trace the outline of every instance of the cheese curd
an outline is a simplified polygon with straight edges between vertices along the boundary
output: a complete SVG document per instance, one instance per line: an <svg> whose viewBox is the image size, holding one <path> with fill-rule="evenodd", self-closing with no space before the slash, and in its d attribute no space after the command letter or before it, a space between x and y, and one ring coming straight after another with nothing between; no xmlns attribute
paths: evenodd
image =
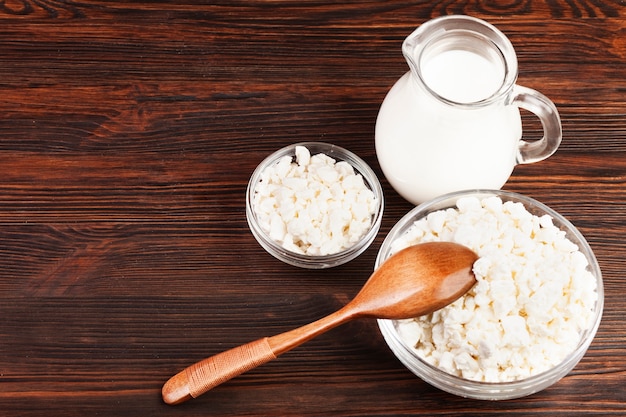
<svg viewBox="0 0 626 417"><path fill-rule="evenodd" d="M479 258L473 266L477 283L467 294L448 306L431 314L413 319L400 321L398 329L401 338L425 361L451 374L470 380L489 382L505 382L523 379L550 369L562 362L578 345L582 332L592 326L596 301L598 297L595 277L587 268L587 259L554 223L549 215L534 216L520 202L504 202L498 197L477 198L466 197L457 200L457 207L433 212L413 224L404 235L393 242L391 254L411 245L429 241L450 241L465 245L476 252Z"/></svg>
<svg viewBox="0 0 626 417"><path fill-rule="evenodd" d="M270 238L280 244L283 248L296 253L317 256L334 254L343 251L358 242L370 229L377 206L375 195L366 185L361 175L356 173L352 165L344 161L337 161L322 152L313 156L305 146L295 146L295 157L285 156L262 172L259 183L255 187L252 206L260 227Z"/></svg>

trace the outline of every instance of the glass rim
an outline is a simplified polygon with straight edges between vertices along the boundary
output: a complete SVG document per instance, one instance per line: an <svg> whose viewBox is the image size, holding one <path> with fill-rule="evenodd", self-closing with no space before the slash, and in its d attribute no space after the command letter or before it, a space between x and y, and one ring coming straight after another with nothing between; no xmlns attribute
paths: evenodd
<svg viewBox="0 0 626 417"><path fill-rule="evenodd" d="M411 33L404 41L402 45L402 50L415 80L434 97L446 104L457 107L473 108L486 106L498 101L506 99L516 83L518 74L518 66L517 57L513 45L506 35L493 25L481 19L464 15L449 15L432 19L424 23ZM486 45L494 50L497 55L501 57L503 65L503 79L499 88L490 95L482 99L470 102L455 101L440 94L429 86L422 76L421 61L424 54L441 40L453 36L469 36L479 39Z"/></svg>

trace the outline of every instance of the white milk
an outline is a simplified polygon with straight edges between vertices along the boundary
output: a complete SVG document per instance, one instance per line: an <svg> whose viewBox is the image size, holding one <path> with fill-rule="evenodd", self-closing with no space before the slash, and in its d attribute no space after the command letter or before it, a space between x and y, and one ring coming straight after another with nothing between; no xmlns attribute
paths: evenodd
<svg viewBox="0 0 626 417"><path fill-rule="evenodd" d="M478 54L462 50L449 50L432 57L422 62L421 72L424 82L437 94L449 100L459 103L472 103L488 98L498 91L504 78L504 67L485 58Z"/></svg>
<svg viewBox="0 0 626 417"><path fill-rule="evenodd" d="M449 105L437 99L417 82L411 72L407 72L390 90L381 106L376 125L376 149L378 160L386 178L401 195L412 203L417 204L448 192L477 188L498 189L502 187L510 175L516 162L517 145L522 133L521 119L517 106L503 103L472 107ZM455 102L464 103L473 103L492 96L500 88L504 75L503 68L469 51L453 50L443 52L422 63L422 77L438 95Z"/></svg>

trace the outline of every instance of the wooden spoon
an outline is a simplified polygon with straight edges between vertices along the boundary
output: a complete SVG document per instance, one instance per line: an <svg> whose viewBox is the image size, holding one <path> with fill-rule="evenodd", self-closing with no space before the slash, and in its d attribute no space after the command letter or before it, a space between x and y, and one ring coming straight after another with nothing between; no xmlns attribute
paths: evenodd
<svg viewBox="0 0 626 417"><path fill-rule="evenodd" d="M358 317L394 319L406 319L430 313L451 303L467 292L476 283L472 268L478 256L466 247L448 242L433 242L415 245L398 252L384 262L372 275L352 301L336 312L304 326L275 336L263 338L218 354L191 365L168 380L162 388L163 399L166 403L174 405L196 397L232 378L269 361L332 328Z"/></svg>

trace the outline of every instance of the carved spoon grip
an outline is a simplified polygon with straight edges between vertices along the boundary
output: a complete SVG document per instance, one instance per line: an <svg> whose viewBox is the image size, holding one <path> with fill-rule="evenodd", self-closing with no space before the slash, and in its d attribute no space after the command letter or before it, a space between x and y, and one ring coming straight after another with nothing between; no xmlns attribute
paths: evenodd
<svg viewBox="0 0 626 417"><path fill-rule="evenodd" d="M277 358L270 347L267 337L231 349L210 357L191 365L172 377L162 388L163 400L168 404L175 405L183 402L191 398L195 398L226 381L258 366Z"/></svg>

